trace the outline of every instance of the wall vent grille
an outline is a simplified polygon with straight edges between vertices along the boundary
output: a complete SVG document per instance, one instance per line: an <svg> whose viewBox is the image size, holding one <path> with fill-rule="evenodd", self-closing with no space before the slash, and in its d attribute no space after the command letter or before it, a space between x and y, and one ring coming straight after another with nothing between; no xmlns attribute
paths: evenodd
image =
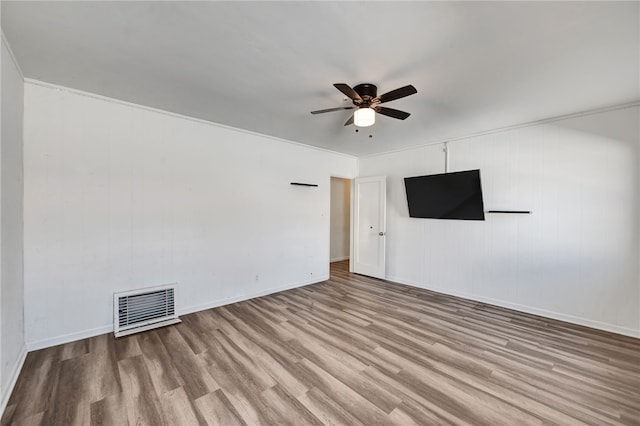
<svg viewBox="0 0 640 426"><path fill-rule="evenodd" d="M151 329L181 322L176 314L175 305L175 297L176 289L175 284L167 285L124 292L114 293L114 333L116 337L119 337Z"/></svg>

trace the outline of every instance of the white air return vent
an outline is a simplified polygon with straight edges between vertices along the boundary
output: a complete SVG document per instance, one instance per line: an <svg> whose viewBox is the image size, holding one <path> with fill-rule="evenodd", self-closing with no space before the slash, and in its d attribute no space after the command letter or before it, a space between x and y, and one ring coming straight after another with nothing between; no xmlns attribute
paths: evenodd
<svg viewBox="0 0 640 426"><path fill-rule="evenodd" d="M147 288L124 292L114 293L114 335L119 337L151 329L181 322L176 313L175 306L175 284Z"/></svg>

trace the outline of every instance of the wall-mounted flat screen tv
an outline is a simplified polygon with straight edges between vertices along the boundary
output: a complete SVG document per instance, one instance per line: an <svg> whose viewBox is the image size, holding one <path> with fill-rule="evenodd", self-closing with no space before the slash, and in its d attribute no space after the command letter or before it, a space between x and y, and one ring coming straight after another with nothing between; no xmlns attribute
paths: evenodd
<svg viewBox="0 0 640 426"><path fill-rule="evenodd" d="M405 186L410 217L419 218L473 220L485 220L483 200L481 187L480 170L468 170L457 172L411 177L405 177Z"/></svg>

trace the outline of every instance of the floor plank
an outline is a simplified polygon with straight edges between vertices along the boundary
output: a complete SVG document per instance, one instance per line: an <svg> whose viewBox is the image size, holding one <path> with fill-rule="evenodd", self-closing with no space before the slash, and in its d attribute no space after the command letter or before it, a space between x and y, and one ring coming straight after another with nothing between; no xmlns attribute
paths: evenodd
<svg viewBox="0 0 640 426"><path fill-rule="evenodd" d="M640 340L349 273L347 261L332 264L329 281L185 316L180 324L117 339L107 334L29 353L0 423L4 425L208 425L256 425L260 424L403 425L640 425Z"/></svg>

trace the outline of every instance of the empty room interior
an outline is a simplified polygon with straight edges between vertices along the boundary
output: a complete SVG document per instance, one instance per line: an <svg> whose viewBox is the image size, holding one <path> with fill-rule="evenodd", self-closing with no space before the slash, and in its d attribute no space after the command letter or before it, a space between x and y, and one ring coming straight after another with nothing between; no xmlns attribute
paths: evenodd
<svg viewBox="0 0 640 426"><path fill-rule="evenodd" d="M0 412L2 425L640 425L640 1L507 2L289 1L2 1L0 200Z"/></svg>

